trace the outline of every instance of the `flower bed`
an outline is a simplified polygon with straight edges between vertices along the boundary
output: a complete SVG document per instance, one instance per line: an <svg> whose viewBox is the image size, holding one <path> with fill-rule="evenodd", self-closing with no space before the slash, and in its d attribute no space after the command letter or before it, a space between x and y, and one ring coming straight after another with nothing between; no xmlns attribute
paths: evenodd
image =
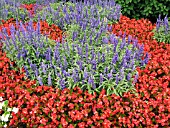
<svg viewBox="0 0 170 128"><path fill-rule="evenodd" d="M132 38L137 38L139 44L144 44L144 54L148 53L150 56L146 67L142 68L136 67L138 74L138 78L135 84L136 93L129 92L125 92L120 96L113 94L107 96L107 90L102 89L100 93L95 92L91 94L86 90L82 90L81 86L70 89L66 88L62 90L61 89L43 85L44 86L37 86L37 81L28 79L25 74L25 68L18 68L17 62L11 60L6 56L10 53L5 53L3 48L1 45L0 60L0 95L3 99L9 101L9 107L15 107L19 108L18 114L12 113L12 118L10 119L9 126L17 126L20 122L25 123L29 127L37 127L41 128L48 127L65 127L67 128L78 127L82 128L87 127L102 127L106 128L113 127L166 127L170 125L170 85L170 45L163 42L159 43L155 40L153 38L154 33L151 31L157 26L151 24L151 22L145 19L137 20L128 18L122 15L118 23L111 25L113 27L109 29L109 34L113 33L123 39L130 40L129 44L134 42L129 39ZM61 37L62 31L55 25L48 25L48 22L41 22L41 33L49 31L49 38L56 40L59 36L61 42ZM3 23L0 28L4 27L9 28L10 21ZM57 27L57 33L52 31ZM125 30L127 34L123 34Z"/></svg>

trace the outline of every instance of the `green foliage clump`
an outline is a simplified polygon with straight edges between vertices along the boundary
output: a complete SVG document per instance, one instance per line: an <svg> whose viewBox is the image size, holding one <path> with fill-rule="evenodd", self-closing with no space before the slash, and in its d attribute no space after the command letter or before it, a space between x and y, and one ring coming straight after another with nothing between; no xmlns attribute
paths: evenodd
<svg viewBox="0 0 170 128"><path fill-rule="evenodd" d="M158 15L160 14L165 16L165 15L169 13L170 9L169 6L170 8L170 1L168 0L115 0L115 2L121 5L122 9L122 14L128 17L137 19L144 18L150 19L152 22L152 20L156 21Z"/></svg>

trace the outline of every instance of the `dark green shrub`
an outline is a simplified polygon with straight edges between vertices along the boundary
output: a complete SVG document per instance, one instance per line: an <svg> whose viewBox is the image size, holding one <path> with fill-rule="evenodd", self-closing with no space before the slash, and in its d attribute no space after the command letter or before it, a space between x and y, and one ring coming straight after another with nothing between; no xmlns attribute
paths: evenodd
<svg viewBox="0 0 170 128"><path fill-rule="evenodd" d="M155 23L158 16L160 14L164 16L170 11L170 0L125 0L127 1L121 0L115 0L116 3L121 5L122 9L122 14L127 16L128 17L138 19L142 18L146 18Z"/></svg>

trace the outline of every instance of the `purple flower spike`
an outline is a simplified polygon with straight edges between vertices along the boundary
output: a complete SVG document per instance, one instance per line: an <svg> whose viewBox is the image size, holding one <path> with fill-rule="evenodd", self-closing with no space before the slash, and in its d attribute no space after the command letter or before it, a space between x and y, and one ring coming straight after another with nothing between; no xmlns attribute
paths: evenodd
<svg viewBox="0 0 170 128"><path fill-rule="evenodd" d="M109 32L112 32L112 26L109 26L107 27Z"/></svg>
<svg viewBox="0 0 170 128"><path fill-rule="evenodd" d="M122 80L124 77L124 68L121 68L120 72Z"/></svg>
<svg viewBox="0 0 170 128"><path fill-rule="evenodd" d="M130 35L128 35L128 43L129 45L132 40L132 36Z"/></svg>
<svg viewBox="0 0 170 128"><path fill-rule="evenodd" d="M95 80L91 77L89 77L88 80L88 84L92 85L92 88L95 89L96 87L94 81Z"/></svg>
<svg viewBox="0 0 170 128"><path fill-rule="evenodd" d="M82 61L77 61L77 63L79 66L80 70L82 70L83 66L83 65Z"/></svg>
<svg viewBox="0 0 170 128"><path fill-rule="evenodd" d="M38 77L39 73L38 69L36 68L35 72L35 76Z"/></svg>
<svg viewBox="0 0 170 128"><path fill-rule="evenodd" d="M48 75L48 84L49 86L53 84L52 83L50 72Z"/></svg>
<svg viewBox="0 0 170 128"><path fill-rule="evenodd" d="M131 74L129 72L128 75L126 77L127 81L130 81L131 79Z"/></svg>
<svg viewBox="0 0 170 128"><path fill-rule="evenodd" d="M167 14L164 19L165 32L165 34L167 34L169 29L169 26Z"/></svg>
<svg viewBox="0 0 170 128"><path fill-rule="evenodd" d="M160 14L158 20L157 18L156 27L156 28L157 33L159 29L161 24L161 16Z"/></svg>
<svg viewBox="0 0 170 128"><path fill-rule="evenodd" d="M116 75L116 85L118 85L119 81L119 77L117 73Z"/></svg>
<svg viewBox="0 0 170 128"><path fill-rule="evenodd" d="M131 59L130 58L130 54L131 56L132 51L127 48L126 51L125 55L127 60Z"/></svg>
<svg viewBox="0 0 170 128"><path fill-rule="evenodd" d="M66 14L67 13L67 9L65 5L63 8L63 12Z"/></svg>
<svg viewBox="0 0 170 128"><path fill-rule="evenodd" d="M107 74L109 80L113 77L112 72L114 71L112 70L111 69L110 73Z"/></svg>
<svg viewBox="0 0 170 128"><path fill-rule="evenodd" d="M24 69L26 72L26 76L29 77L29 73L27 68L24 64Z"/></svg>
<svg viewBox="0 0 170 128"><path fill-rule="evenodd" d="M31 62L30 67L31 67L33 71L35 71L37 67L36 68L36 64L32 64Z"/></svg>
<svg viewBox="0 0 170 128"><path fill-rule="evenodd" d="M39 75L37 79L38 79L40 85L42 86L43 84L42 79Z"/></svg>
<svg viewBox="0 0 170 128"><path fill-rule="evenodd" d="M17 55L17 58L20 59L21 57L21 52L19 51Z"/></svg>
<svg viewBox="0 0 170 128"><path fill-rule="evenodd" d="M65 87L66 89L65 85L65 81L66 80L62 79L59 81L62 91Z"/></svg>
<svg viewBox="0 0 170 128"><path fill-rule="evenodd" d="M112 60L112 62L114 65L118 60L119 59L118 56L119 58L117 51Z"/></svg>
<svg viewBox="0 0 170 128"><path fill-rule="evenodd" d="M105 53L102 53L102 61L104 64L105 60Z"/></svg>
<svg viewBox="0 0 170 128"><path fill-rule="evenodd" d="M103 37L102 41L104 44L108 44L109 41L107 37Z"/></svg>
<svg viewBox="0 0 170 128"><path fill-rule="evenodd" d="M41 66L42 70L45 75L46 73L46 67L47 69L46 63L45 65L42 61Z"/></svg>
<svg viewBox="0 0 170 128"><path fill-rule="evenodd" d="M123 37L120 47L120 49L123 49L125 47L126 43L125 37L124 39Z"/></svg>
<svg viewBox="0 0 170 128"><path fill-rule="evenodd" d="M64 68L67 68L68 64L66 57L65 55L64 57Z"/></svg>
<svg viewBox="0 0 170 128"><path fill-rule="evenodd" d="M88 77L88 73L85 67L84 72L84 79L87 79Z"/></svg>
<svg viewBox="0 0 170 128"><path fill-rule="evenodd" d="M90 35L90 45L92 45L92 35Z"/></svg>
<svg viewBox="0 0 170 128"><path fill-rule="evenodd" d="M144 59L144 63L147 64L149 60L149 56L148 52L147 52Z"/></svg>
<svg viewBox="0 0 170 128"><path fill-rule="evenodd" d="M139 76L137 71L137 75L136 73L134 80L134 83L136 83Z"/></svg>
<svg viewBox="0 0 170 128"><path fill-rule="evenodd" d="M114 44L114 40L115 36L114 34L111 34L109 39L111 44Z"/></svg>

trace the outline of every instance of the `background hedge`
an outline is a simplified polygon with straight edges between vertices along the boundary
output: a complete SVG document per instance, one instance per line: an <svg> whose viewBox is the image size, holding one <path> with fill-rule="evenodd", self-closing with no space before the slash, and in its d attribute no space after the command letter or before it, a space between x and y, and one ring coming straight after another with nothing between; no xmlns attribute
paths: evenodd
<svg viewBox="0 0 170 128"><path fill-rule="evenodd" d="M158 18L159 13L160 14L163 16L167 15L168 13L169 15L170 9L170 0L125 0L127 1L123 0L115 0L116 3L121 5L122 13L124 15L125 15L130 18L140 19L141 18L145 18L149 19L152 23L155 23L157 18Z"/></svg>

